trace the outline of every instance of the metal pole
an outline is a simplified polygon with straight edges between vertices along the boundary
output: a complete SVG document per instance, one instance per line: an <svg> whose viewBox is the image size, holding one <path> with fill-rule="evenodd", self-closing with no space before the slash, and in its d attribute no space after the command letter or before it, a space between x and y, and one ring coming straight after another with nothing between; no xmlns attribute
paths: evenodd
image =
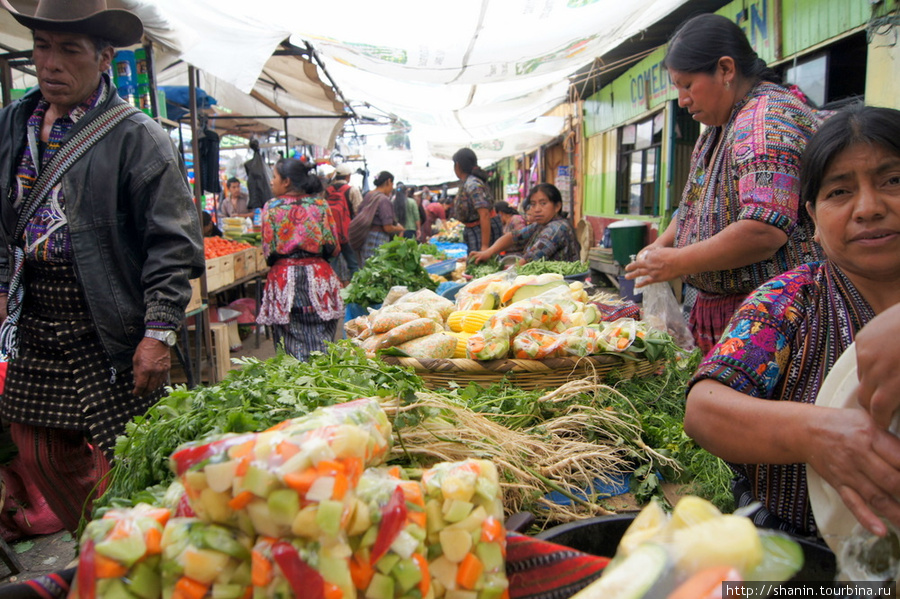
<svg viewBox="0 0 900 599"><path fill-rule="evenodd" d="M283 123L285 135L285 153L284 158L286 159L290 157L290 146L288 128L288 120L286 116L283 119Z"/></svg>
<svg viewBox="0 0 900 599"><path fill-rule="evenodd" d="M188 69L189 87L189 103L190 123L192 135L192 144L194 179L194 188L195 206L199 220L202 224L202 205L203 195L199 146L199 129L196 87L197 73L196 68L190 65ZM202 311L197 320L199 325L201 321L206 349L207 364L210 370L210 383L216 383L217 374L212 359L212 338L209 319L209 309ZM209 299L207 281L205 273L200 278L202 300L209 306ZM202 381L202 362L198 359L198 381ZM220 351L227 350L226 348L216 348Z"/></svg>

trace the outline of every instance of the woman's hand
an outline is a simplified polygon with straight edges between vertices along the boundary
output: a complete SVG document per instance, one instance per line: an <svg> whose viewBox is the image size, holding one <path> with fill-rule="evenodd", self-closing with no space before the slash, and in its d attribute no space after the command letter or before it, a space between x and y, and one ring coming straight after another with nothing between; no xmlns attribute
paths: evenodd
<svg viewBox="0 0 900 599"><path fill-rule="evenodd" d="M493 255L490 249L485 250L469 252L468 261L477 263L482 263L490 259Z"/></svg>
<svg viewBox="0 0 900 599"><path fill-rule="evenodd" d="M651 245L641 250L633 261L625 267L627 279L636 279L641 276L640 282L634 286L641 287L652 283L665 282L678 278L681 274L676 267L676 260L679 250L671 247L663 247Z"/></svg>
<svg viewBox="0 0 900 599"><path fill-rule="evenodd" d="M859 332L856 337L857 369L859 380L858 400L861 406L868 411L878 426L885 429L889 427L894 414L900 405L900 371L897 367L900 362L900 345L897 341L900 336L900 303L878 315Z"/></svg>
<svg viewBox="0 0 900 599"><path fill-rule="evenodd" d="M845 505L865 528L875 535L884 536L888 529L878 516L883 517L900 528L900 504L897 499L900 495L900 439L876 424L868 412L857 409L836 409L819 407L815 409L819 421L814 425L818 431L807 458L808 465L837 490Z"/></svg>

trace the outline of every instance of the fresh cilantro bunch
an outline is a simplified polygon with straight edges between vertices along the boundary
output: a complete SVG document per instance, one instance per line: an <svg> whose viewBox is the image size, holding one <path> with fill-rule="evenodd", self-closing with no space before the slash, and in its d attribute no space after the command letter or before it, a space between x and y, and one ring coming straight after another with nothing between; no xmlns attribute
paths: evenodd
<svg viewBox="0 0 900 599"><path fill-rule="evenodd" d="M397 237L379 247L373 256L368 259L360 270L355 273L349 285L340 292L344 301L357 304L364 307L374 304L382 304L393 286L406 286L411 292L423 289L435 290L438 284L430 278L429 274L421 264L421 254L418 243L414 240Z"/></svg>

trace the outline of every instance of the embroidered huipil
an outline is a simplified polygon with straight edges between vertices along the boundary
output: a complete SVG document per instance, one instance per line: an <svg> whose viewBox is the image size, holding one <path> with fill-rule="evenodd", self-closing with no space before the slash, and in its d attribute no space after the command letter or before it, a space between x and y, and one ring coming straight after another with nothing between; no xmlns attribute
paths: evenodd
<svg viewBox="0 0 900 599"><path fill-rule="evenodd" d="M827 261L801 266L772 279L749 296L738 310L717 345L701 364L691 383L706 379L712 379L752 397L781 401L814 403L824 379L838 358L853 341L857 332L874 317L873 309L838 267ZM769 511L806 534L816 534L816 528L809 502L805 464L730 464L736 472L748 478L754 495Z"/></svg>
<svg viewBox="0 0 900 599"><path fill-rule="evenodd" d="M545 225L535 223L526 226L513 234L514 243L515 247L526 247L522 257L527 261L533 261L542 259L548 261L580 261L580 246L576 238L575 232L569 221L559 216L557 216Z"/></svg>
<svg viewBox="0 0 900 599"><path fill-rule="evenodd" d="M109 90L105 79L101 77L101 83L90 97L54 122L47 142L41 151L40 137L42 125L49 103L43 98L39 101L27 124L28 142L17 166L14 204L18 210L33 186L40 171L38 165L46 165L61 146L61 141L76 123L106 98ZM67 221L64 210L65 202L61 181L50 191L47 201L39 208L24 230L26 260L65 264L73 264L72 248Z"/></svg>
<svg viewBox="0 0 900 599"><path fill-rule="evenodd" d="M478 209L484 209L492 210L492 203L490 193L487 187L483 181L474 175L469 175L460 188L455 199L454 208L454 217L461 222L468 224L479 221Z"/></svg>
<svg viewBox="0 0 900 599"><path fill-rule="evenodd" d="M315 313L324 321L333 320L343 315L343 304L339 294L341 283L326 260L332 255L324 255L338 245L336 223L327 201L322 194L296 197L284 196L270 199L262 209L262 246L268 264L272 267L268 276L263 300L257 320L258 324L275 325L289 325L292 312L308 314Z"/></svg>
<svg viewBox="0 0 900 599"><path fill-rule="evenodd" d="M269 264L281 257L323 257L323 251L326 245L334 247L337 243L336 233L337 226L326 199L321 195L309 195L300 197L283 196L269 200L263 209L261 234L263 250Z"/></svg>
<svg viewBox="0 0 900 599"><path fill-rule="evenodd" d="M762 81L736 106L728 122L722 127L709 127L699 136L692 156L688 180L678 212L678 226L674 246L679 248L711 238L736 221L746 219L759 221L779 228L787 234L789 240L770 259L743 267L722 271L703 272L686 276L686 282L706 292L727 295L749 293L770 278L798 265L822 259L821 249L813 241L814 227L799 198L799 175L800 157L809 139L819 127L820 119L816 112L783 87Z"/></svg>

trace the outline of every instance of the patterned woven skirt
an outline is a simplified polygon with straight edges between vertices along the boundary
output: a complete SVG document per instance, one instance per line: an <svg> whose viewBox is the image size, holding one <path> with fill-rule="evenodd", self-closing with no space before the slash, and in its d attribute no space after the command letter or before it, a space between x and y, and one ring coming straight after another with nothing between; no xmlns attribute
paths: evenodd
<svg viewBox="0 0 900 599"><path fill-rule="evenodd" d="M81 430L112 459L116 436L124 433L126 423L136 416L142 414L163 395L164 387L144 397L134 397L131 392L134 384L132 370L116 373L100 342L72 266L27 262L25 269L25 299L19 327L19 357L9 364L0 413L7 420L41 427Z"/></svg>

